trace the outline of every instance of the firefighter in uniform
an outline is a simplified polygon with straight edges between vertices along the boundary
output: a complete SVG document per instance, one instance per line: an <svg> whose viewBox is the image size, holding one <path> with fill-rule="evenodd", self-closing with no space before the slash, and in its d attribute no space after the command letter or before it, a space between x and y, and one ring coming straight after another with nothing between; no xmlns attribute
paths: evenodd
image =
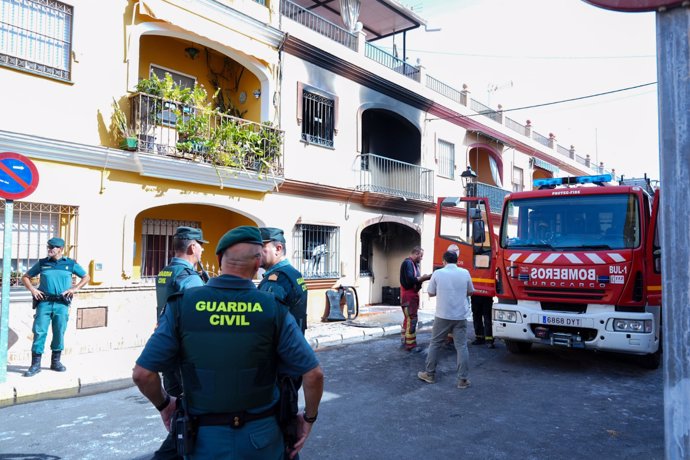
<svg viewBox="0 0 690 460"><path fill-rule="evenodd" d="M471 343L474 345L479 345L488 344L488 348L495 348L494 340L492 332L492 312L493 298L485 296L473 295L471 297L471 306L475 336L475 340Z"/></svg>
<svg viewBox="0 0 690 460"><path fill-rule="evenodd" d="M32 362L29 368L23 375L28 378L40 372L41 359L49 327L52 322L52 338L50 347L52 352L50 369L59 372L63 372L67 369L61 362L61 353L64 348L64 335L67 329L69 314L69 307L74 293L89 282L90 277L80 265L74 260L63 256L65 241L58 237L53 237L47 241L48 256L40 260L29 269L22 277L22 282L31 293L34 300L35 312L33 326ZM32 285L31 279L40 274L38 289ZM72 278L73 274L81 279L76 286L72 286Z"/></svg>
<svg viewBox="0 0 690 460"><path fill-rule="evenodd" d="M401 300L401 306L404 316L401 333L402 348L411 353L418 353L423 350L417 346L416 337L416 330L418 319L418 312L420 300L419 293L423 282L429 280L432 275L421 275L419 264L423 257L424 251L421 247L417 246L412 249L410 256L403 261L400 268Z"/></svg>
<svg viewBox="0 0 690 460"><path fill-rule="evenodd" d="M293 317L268 293L259 291L252 281L261 263L262 237L257 227L241 226L226 233L216 246L222 275L214 278L205 286L188 289L170 298L156 329L137 360L133 373L133 380L140 390L158 409L165 425L169 429L171 416L175 411L176 399L167 394L161 385L159 372L180 366L184 389L185 407L196 428L195 445L189 455L189 459L224 458L257 459L282 459L284 454L283 440L275 415L278 392L276 377L278 366L295 378L302 374L306 408L298 415L298 439L290 451L291 458L302 448L316 419L323 390L323 372L313 351L303 336Z"/></svg>
<svg viewBox="0 0 690 460"><path fill-rule="evenodd" d="M179 226L173 236L173 247L174 255L169 264L158 273L156 284L157 310L157 318L159 318L170 296L185 289L204 285L204 280L195 269L197 264L200 264L203 249L202 245L209 242L203 239L203 233L201 229L185 226ZM182 459L177 453L175 441L169 434L154 454L153 460ZM182 393L179 371L163 372L163 382L166 392L176 397Z"/></svg>
<svg viewBox="0 0 690 460"><path fill-rule="evenodd" d="M259 290L273 293L277 300L288 309L295 319L303 334L307 327L307 299L308 295L307 288L301 273L291 265L285 254L285 241L283 230L270 227L261 227L260 231L264 244L262 254L262 267L266 270L258 286Z"/></svg>

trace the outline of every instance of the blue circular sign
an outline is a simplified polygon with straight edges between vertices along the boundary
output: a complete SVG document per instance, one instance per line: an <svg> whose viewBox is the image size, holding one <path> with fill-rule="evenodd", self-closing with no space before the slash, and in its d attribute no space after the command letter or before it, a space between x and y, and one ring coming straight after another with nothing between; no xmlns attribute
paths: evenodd
<svg viewBox="0 0 690 460"><path fill-rule="evenodd" d="M14 200L23 198L34 192L38 185L39 179L39 175L37 169L32 161L23 155L11 152L0 152L0 197L9 200Z"/></svg>

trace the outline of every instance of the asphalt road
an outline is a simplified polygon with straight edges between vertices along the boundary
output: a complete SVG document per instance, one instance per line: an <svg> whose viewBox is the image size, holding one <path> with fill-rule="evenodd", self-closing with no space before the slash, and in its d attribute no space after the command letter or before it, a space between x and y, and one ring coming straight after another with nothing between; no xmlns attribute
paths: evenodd
<svg viewBox="0 0 690 460"><path fill-rule="evenodd" d="M460 390L455 387L455 353L449 350L441 355L436 384L430 385L417 379L416 372L423 369L424 354L411 355L399 350L396 336L328 349L317 353L326 372L326 392L312 436L302 454L301 459L362 459L371 460L397 458L442 459L627 459L631 458L664 459L662 370L643 370L629 357L535 346L529 355L511 355L500 343L496 349L470 347L470 389ZM17 405L0 409L0 460L25 460L92 459L107 460L148 458L166 435L158 414L135 388L89 396ZM419 343L426 345L430 334L422 332Z"/></svg>

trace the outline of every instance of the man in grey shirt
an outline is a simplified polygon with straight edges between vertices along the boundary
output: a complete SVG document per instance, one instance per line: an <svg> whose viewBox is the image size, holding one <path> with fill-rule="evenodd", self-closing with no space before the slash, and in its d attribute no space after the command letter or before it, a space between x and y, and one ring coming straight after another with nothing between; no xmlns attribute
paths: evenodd
<svg viewBox="0 0 690 460"><path fill-rule="evenodd" d="M467 270L457 266L457 254L452 251L448 251L443 254L443 267L432 274L428 288L428 295L437 297L436 310L432 331L431 343L428 352L425 371L418 372L418 378L428 383L435 383L435 375L438 351L442 348L448 334L452 331L457 357L457 388L466 389L471 385L468 378L469 368L469 355L467 345L467 317L469 313L468 296L474 292L471 276Z"/></svg>

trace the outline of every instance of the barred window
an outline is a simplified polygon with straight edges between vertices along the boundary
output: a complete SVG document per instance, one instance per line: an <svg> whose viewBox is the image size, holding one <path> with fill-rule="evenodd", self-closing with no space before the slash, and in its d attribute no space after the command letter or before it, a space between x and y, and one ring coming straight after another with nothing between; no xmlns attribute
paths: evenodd
<svg viewBox="0 0 690 460"><path fill-rule="evenodd" d="M65 240L64 255L76 259L77 251L78 207L65 205L14 201L13 207L11 258L11 285L19 285L21 276L39 260L47 256L46 244L49 239L55 236L59 236ZM0 201L0 238L4 238L5 225L4 220L6 205L6 201Z"/></svg>
<svg viewBox="0 0 690 460"><path fill-rule="evenodd" d="M439 139L437 147L437 175L444 177L454 179L455 163L455 151L454 144Z"/></svg>
<svg viewBox="0 0 690 460"><path fill-rule="evenodd" d="M307 90L303 90L302 95L302 140L311 143L329 147L334 147L334 142L335 103L334 99L325 97Z"/></svg>
<svg viewBox="0 0 690 460"><path fill-rule="evenodd" d="M515 192L524 191L524 176L523 169L518 167L513 167L512 187L512 191Z"/></svg>
<svg viewBox="0 0 690 460"><path fill-rule="evenodd" d="M73 7L54 0L0 0L0 65L11 67L62 80L69 81L71 77L71 62L70 58L72 49Z"/></svg>
<svg viewBox="0 0 690 460"><path fill-rule="evenodd" d="M151 278L156 277L161 270L166 266L174 255L172 240L178 226L187 226L195 228L200 228L200 222L196 222L162 219L153 219L149 218L143 220L142 231L142 257L141 278Z"/></svg>
<svg viewBox="0 0 690 460"><path fill-rule="evenodd" d="M305 279L334 278L339 278L339 228L331 226L301 224L296 226L293 239L295 249L293 258L296 266L300 269Z"/></svg>

